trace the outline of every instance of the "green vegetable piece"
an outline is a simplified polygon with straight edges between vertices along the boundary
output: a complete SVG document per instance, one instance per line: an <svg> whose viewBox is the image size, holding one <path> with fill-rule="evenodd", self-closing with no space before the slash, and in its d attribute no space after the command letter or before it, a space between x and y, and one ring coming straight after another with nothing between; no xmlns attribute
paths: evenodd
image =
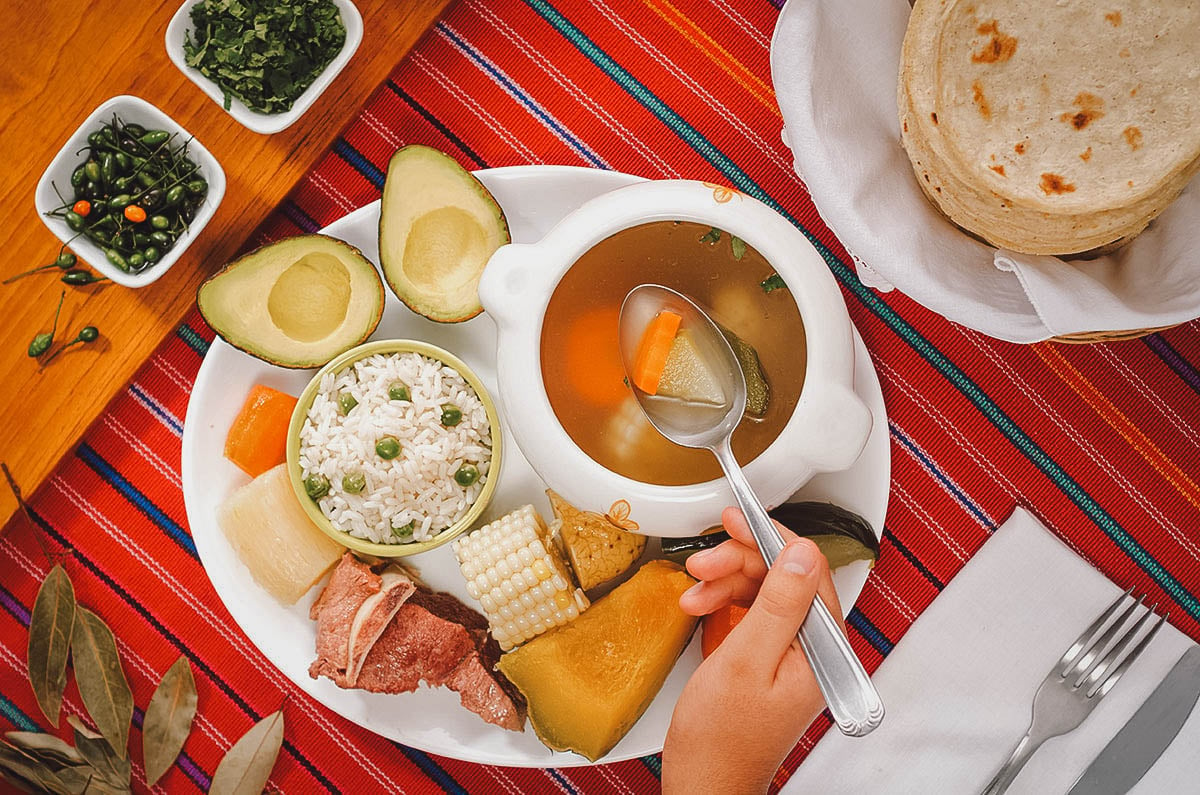
<svg viewBox="0 0 1200 795"><path fill-rule="evenodd" d="M72 187L79 188L84 184L86 178L84 165L82 163L74 169L70 178L70 183Z"/></svg>
<svg viewBox="0 0 1200 795"><path fill-rule="evenodd" d="M69 211L65 214L64 218L69 228L74 231L78 231L82 230L85 224L85 220L83 216L73 211Z"/></svg>
<svg viewBox="0 0 1200 795"><path fill-rule="evenodd" d="M88 325L82 328L78 333L77 338L80 342L87 343L93 342L98 338L99 334L97 327Z"/></svg>
<svg viewBox="0 0 1200 795"><path fill-rule="evenodd" d="M96 275L89 271L82 269L73 269L66 272L62 275L60 280L66 284L76 286L86 285L106 280L106 277L101 277Z"/></svg>
<svg viewBox="0 0 1200 795"><path fill-rule="evenodd" d="M409 543L413 541L414 537L415 525L415 521L411 521L399 528L393 527L392 532L393 536L398 539L400 543Z"/></svg>
<svg viewBox="0 0 1200 795"><path fill-rule="evenodd" d="M143 268L145 264L145 259L143 253L135 252L128 257L127 261L131 269L135 270L139 270Z"/></svg>
<svg viewBox="0 0 1200 795"><path fill-rule="evenodd" d="M62 251L57 257L55 263L60 269L67 270L71 268L76 264L77 260L76 256L71 251Z"/></svg>
<svg viewBox="0 0 1200 795"><path fill-rule="evenodd" d="M140 185L146 188L154 188L158 184L158 180L149 170L142 170L144 171L139 171L136 178Z"/></svg>
<svg viewBox="0 0 1200 795"><path fill-rule="evenodd" d="M342 489L348 493L357 494L363 491L366 485L365 475L361 472L354 472L343 476L342 483Z"/></svg>
<svg viewBox="0 0 1200 795"><path fill-rule="evenodd" d="M101 177L101 171L100 164L94 160L89 160L84 165L84 172L87 182L96 183L100 181Z"/></svg>
<svg viewBox="0 0 1200 795"><path fill-rule="evenodd" d="M453 427L458 425L462 419L462 410L457 406L450 403L442 404L441 425L448 427Z"/></svg>
<svg viewBox="0 0 1200 795"><path fill-rule="evenodd" d="M124 272L129 272L130 268L129 264L120 252L113 248L106 248L105 253L106 259L114 266Z"/></svg>
<svg viewBox="0 0 1200 795"><path fill-rule="evenodd" d="M401 452L401 446L398 440L392 436L384 436L377 440L375 447L376 453L385 460L392 460L399 456Z"/></svg>
<svg viewBox="0 0 1200 795"><path fill-rule="evenodd" d="M457 483L465 488L474 484L480 478L480 473L478 469L475 465L468 463L463 463L455 473L454 478Z"/></svg>
<svg viewBox="0 0 1200 795"><path fill-rule="evenodd" d="M170 226L170 220L166 217L162 215L154 215L149 219L152 227L156 230L167 230Z"/></svg>
<svg viewBox="0 0 1200 795"><path fill-rule="evenodd" d="M762 418L766 414L770 401L771 389L757 352L754 347L729 330L719 325L721 331L730 345L742 371L747 388L747 399L745 413L756 418Z"/></svg>
<svg viewBox="0 0 1200 795"><path fill-rule="evenodd" d="M36 358L46 352L52 343L57 329L57 325L66 291L63 291L60 296L51 331L37 334L30 343L28 348L27 353L30 358Z"/></svg>
<svg viewBox="0 0 1200 795"><path fill-rule="evenodd" d="M173 239L168 232L156 231L149 235L152 242L165 248L170 246L173 241Z"/></svg>
<svg viewBox="0 0 1200 795"><path fill-rule="evenodd" d="M153 246L148 246L143 251L143 255L148 263L153 263L158 261L162 257L159 249Z"/></svg>
<svg viewBox="0 0 1200 795"><path fill-rule="evenodd" d="M115 156L116 160L116 165L119 172L128 173L132 165L132 161L129 155L123 152L120 152Z"/></svg>
<svg viewBox="0 0 1200 795"><path fill-rule="evenodd" d="M141 124L134 123L123 124L123 132L128 135L137 138L145 134L146 130Z"/></svg>
<svg viewBox="0 0 1200 795"><path fill-rule="evenodd" d="M116 177L116 161L115 156L111 153L105 153L100 162L101 170L101 174L104 184L111 186Z"/></svg>
<svg viewBox="0 0 1200 795"><path fill-rule="evenodd" d="M739 261L743 258L746 252L747 248L746 242L736 236L731 236L731 247L734 258Z"/></svg>
<svg viewBox="0 0 1200 795"><path fill-rule="evenodd" d="M127 206L132 203L132 196L127 193L122 193L113 197L109 201L109 206L114 210L122 210Z"/></svg>
<svg viewBox="0 0 1200 795"><path fill-rule="evenodd" d="M308 476L304 481L305 492L309 498L315 501L326 495L329 492L330 484L327 478L323 475L316 474Z"/></svg>
<svg viewBox="0 0 1200 795"><path fill-rule="evenodd" d="M787 285L779 274L774 273L761 282L760 286L764 293L770 293L778 289L786 289Z"/></svg>
<svg viewBox="0 0 1200 795"><path fill-rule="evenodd" d="M389 400L402 401L411 401L409 387L401 381L396 381L389 385L388 392Z"/></svg>
<svg viewBox="0 0 1200 795"><path fill-rule="evenodd" d="M699 238L699 242L706 243L710 243L714 244L720 241L721 237L721 230L711 226L710 230Z"/></svg>
<svg viewBox="0 0 1200 795"><path fill-rule="evenodd" d="M106 142L100 130L87 135L87 142L92 147L100 147Z"/></svg>
<svg viewBox="0 0 1200 795"><path fill-rule="evenodd" d="M185 195L185 188L181 185L176 185L167 191L164 198L165 203L168 207L172 207L180 203L183 199Z"/></svg>
<svg viewBox="0 0 1200 795"><path fill-rule="evenodd" d="M202 196L207 192L208 186L207 181L202 178L197 178L186 183L186 188L188 193L194 196Z"/></svg>
<svg viewBox="0 0 1200 795"><path fill-rule="evenodd" d="M341 391L338 396L338 406L341 414L348 415L352 409L358 405L356 398L349 391Z"/></svg>

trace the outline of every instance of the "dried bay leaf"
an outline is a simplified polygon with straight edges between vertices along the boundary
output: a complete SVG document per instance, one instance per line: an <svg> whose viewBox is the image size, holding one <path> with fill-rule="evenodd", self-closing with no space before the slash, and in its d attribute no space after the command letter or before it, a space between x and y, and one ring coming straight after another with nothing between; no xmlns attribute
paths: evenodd
<svg viewBox="0 0 1200 795"><path fill-rule="evenodd" d="M264 718L244 734L225 755L215 771L209 791L210 795L261 795L277 759L283 739L284 725L282 711L278 710Z"/></svg>
<svg viewBox="0 0 1200 795"><path fill-rule="evenodd" d="M57 564L50 571L40 587L33 606L29 630L27 656L29 677L39 707L50 723L57 728L63 692L66 681L66 668L76 614L75 596L70 579L61 564Z"/></svg>
<svg viewBox="0 0 1200 795"><path fill-rule="evenodd" d="M71 641L75 678L84 706L102 734L120 758L126 758L128 738L133 708L132 694L122 669L113 634L101 618L86 608L78 607Z"/></svg>
<svg viewBox="0 0 1200 795"><path fill-rule="evenodd" d="M84 792L88 793L130 793L131 763L129 759L119 757L102 735L92 731L76 716L70 715L67 722L75 729L76 747L89 766L93 777Z"/></svg>
<svg viewBox="0 0 1200 795"><path fill-rule="evenodd" d="M57 736L41 732L8 731L5 736L9 743L28 754L33 754L43 761L63 767L67 766L84 764L85 760L75 748Z"/></svg>
<svg viewBox="0 0 1200 795"><path fill-rule="evenodd" d="M147 784L152 786L168 770L180 753L189 734L197 706L197 694L194 679L188 661L184 656L180 656L163 677L149 703L143 724L143 747Z"/></svg>
<svg viewBox="0 0 1200 795"><path fill-rule="evenodd" d="M56 793L58 795L78 795L84 790L82 786L74 788L58 776L54 767L33 755L25 752L13 745L3 742L0 746L0 768L13 778L31 787L32 791ZM63 770L71 770L75 768L63 768Z"/></svg>

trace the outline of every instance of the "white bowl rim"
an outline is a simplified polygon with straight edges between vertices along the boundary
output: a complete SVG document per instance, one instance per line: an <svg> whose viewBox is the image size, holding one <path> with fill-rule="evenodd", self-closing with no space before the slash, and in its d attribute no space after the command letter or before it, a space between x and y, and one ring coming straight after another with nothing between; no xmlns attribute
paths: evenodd
<svg viewBox="0 0 1200 795"><path fill-rule="evenodd" d="M110 98L96 107L70 135L45 169L35 188L35 207L44 224L61 241L74 251L78 257L115 283L127 287L136 288L146 286L161 278L191 245L214 215L224 196L226 185L225 174L217 158L182 125L153 104L135 95L121 94ZM78 237L61 219L48 217L45 213L59 205L51 183L69 188L71 171L80 161L75 153L86 145L87 134L114 113L118 116L131 113L147 120L143 125L177 132L180 138L189 142L189 155L201 168L201 174L209 185L205 199L185 233L158 263L135 274L122 271L109 263L102 249L86 237ZM123 119L142 123L139 119Z"/></svg>
<svg viewBox="0 0 1200 795"><path fill-rule="evenodd" d="M346 38L342 48L314 81L296 100L288 111L275 114L264 114L250 109L236 98L232 98L229 110L224 108L224 93L219 86L198 71L187 66L182 49L185 33L191 30L190 9L203 0L184 0L169 22L164 37L164 43L169 59L189 80L197 86L225 112L248 129L259 134L271 134L283 131L295 123L324 92L344 68L361 44L364 30L362 16L352 0L331 0L339 9L346 32Z"/></svg>

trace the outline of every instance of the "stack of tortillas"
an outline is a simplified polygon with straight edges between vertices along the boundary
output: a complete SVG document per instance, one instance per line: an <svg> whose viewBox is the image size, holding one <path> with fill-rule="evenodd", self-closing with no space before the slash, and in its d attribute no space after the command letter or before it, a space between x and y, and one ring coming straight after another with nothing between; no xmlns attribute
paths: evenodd
<svg viewBox="0 0 1200 795"><path fill-rule="evenodd" d="M1200 166L1200 0L916 0L903 43L898 95L903 143L926 195L957 225L998 247L1034 254L1072 255L1121 244L1139 233L1176 198Z"/></svg>

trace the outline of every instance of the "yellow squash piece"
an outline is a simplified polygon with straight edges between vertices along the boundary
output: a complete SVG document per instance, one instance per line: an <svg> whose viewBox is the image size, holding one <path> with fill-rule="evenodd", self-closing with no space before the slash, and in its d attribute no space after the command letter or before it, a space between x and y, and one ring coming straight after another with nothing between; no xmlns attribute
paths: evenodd
<svg viewBox="0 0 1200 795"><path fill-rule="evenodd" d="M345 550L314 525L298 502L287 473L286 464L279 464L236 491L222 504L218 512L218 522L238 557L247 567L258 584L283 603L294 604L338 561Z"/></svg>
<svg viewBox="0 0 1200 795"><path fill-rule="evenodd" d="M608 753L631 728L654 699L693 632L698 619L683 612L678 605L679 596L695 582L679 565L656 559L647 563L628 581L619 586L571 623L550 631L500 658L498 669L521 690L528 702L530 720L540 740L554 750L573 751L594 761Z"/></svg>
<svg viewBox="0 0 1200 795"><path fill-rule="evenodd" d="M587 590L621 575L642 555L646 545L646 536L621 529L600 514L579 510L551 490L547 490L553 511L560 524L559 533L581 588Z"/></svg>

